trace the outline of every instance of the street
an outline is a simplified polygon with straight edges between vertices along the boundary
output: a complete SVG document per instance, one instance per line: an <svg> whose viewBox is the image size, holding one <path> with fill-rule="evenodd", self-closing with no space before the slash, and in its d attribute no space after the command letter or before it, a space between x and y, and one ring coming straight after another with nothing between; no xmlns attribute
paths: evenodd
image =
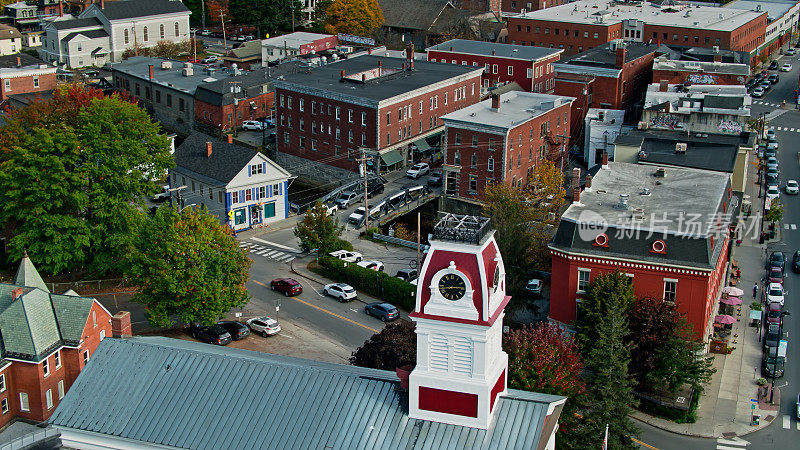
<svg viewBox="0 0 800 450"><path fill-rule="evenodd" d="M766 112L767 126L775 129L779 145L778 153L780 176L781 199L785 209L782 223L778 225L778 240L768 244L764 258L773 251L783 251L788 259L784 285L787 292L786 310L793 314L784 318L784 339L789 340L785 375L776 382L781 392L781 408L771 425L761 430L740 438L728 437L715 440L683 436L663 431L645 424L637 423L641 431L641 448L669 450L694 449L779 449L798 448L797 442L800 437L800 422L795 418L800 378L800 348L792 339L800 322L800 309L793 307L798 300L794 294L800 292L800 275L791 271L791 259L794 252L800 248L800 208L796 208L797 198L785 194L784 188L787 180L800 180L800 147L794 144L800 140L800 114L794 102L794 91L798 86L798 71L800 67L798 56L784 56L778 60L780 64L788 62L794 65L791 72L769 71L780 74L780 81L761 99L753 99L752 118ZM753 197L753 212L760 211L763 199ZM742 300L749 304L753 299L748 291ZM781 104L784 99L790 109L782 109ZM749 286L744 286L745 292L749 290ZM763 277L763 273L754 278Z"/></svg>

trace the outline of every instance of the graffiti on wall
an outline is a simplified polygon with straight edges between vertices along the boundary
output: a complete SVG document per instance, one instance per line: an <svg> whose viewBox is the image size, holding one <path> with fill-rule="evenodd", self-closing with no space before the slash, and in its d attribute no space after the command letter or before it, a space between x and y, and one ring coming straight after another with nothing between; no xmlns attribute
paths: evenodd
<svg viewBox="0 0 800 450"><path fill-rule="evenodd" d="M659 115L650 118L650 127L661 128L667 128L673 130L678 128L682 128L682 125L678 119L669 115Z"/></svg>
<svg viewBox="0 0 800 450"><path fill-rule="evenodd" d="M717 84L716 76L707 74L689 74L687 77L687 82L694 84Z"/></svg>
<svg viewBox="0 0 800 450"><path fill-rule="evenodd" d="M743 131L743 127L740 123L730 120L720 120L718 125L718 129L720 132L733 133L740 133Z"/></svg>

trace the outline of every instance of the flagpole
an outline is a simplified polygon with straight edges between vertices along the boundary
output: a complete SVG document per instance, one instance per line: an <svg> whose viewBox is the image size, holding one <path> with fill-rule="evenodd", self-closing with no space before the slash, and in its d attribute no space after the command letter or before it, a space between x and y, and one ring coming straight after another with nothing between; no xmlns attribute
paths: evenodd
<svg viewBox="0 0 800 450"><path fill-rule="evenodd" d="M605 433L602 450L608 450L608 433L609 427L607 423L605 430Z"/></svg>

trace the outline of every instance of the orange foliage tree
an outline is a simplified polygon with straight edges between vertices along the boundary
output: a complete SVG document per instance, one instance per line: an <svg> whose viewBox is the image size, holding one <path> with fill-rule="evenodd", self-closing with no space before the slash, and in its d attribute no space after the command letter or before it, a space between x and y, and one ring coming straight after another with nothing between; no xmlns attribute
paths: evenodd
<svg viewBox="0 0 800 450"><path fill-rule="evenodd" d="M374 30L382 25L384 21L381 9L377 0L334 0L326 12L326 21L325 30L330 34L343 33L359 36L370 36Z"/></svg>

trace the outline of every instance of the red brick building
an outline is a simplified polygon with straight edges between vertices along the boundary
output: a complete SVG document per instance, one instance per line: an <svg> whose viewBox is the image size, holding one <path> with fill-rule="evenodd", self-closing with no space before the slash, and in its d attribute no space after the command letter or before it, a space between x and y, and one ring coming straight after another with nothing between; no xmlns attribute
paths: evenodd
<svg viewBox="0 0 800 450"><path fill-rule="evenodd" d="M409 144L442 131L441 116L477 102L480 97L480 79L483 68L453 65L367 55L301 72L281 80L274 80L277 103L276 109L277 127L277 151L351 171L358 171L356 160L363 148L382 171L398 168L408 159Z"/></svg>
<svg viewBox="0 0 800 450"><path fill-rule="evenodd" d="M659 56L653 62L653 83L659 83L663 81L669 84L683 84L687 85L700 84L743 85L750 76L750 68L749 64L726 63L719 61L708 62L667 59L667 56Z"/></svg>
<svg viewBox="0 0 800 450"><path fill-rule="evenodd" d="M501 7L503 16L508 16L520 13L524 11L534 11L550 7L559 6L568 3L568 0L502 0Z"/></svg>
<svg viewBox="0 0 800 450"><path fill-rule="evenodd" d="M579 0L564 5L531 12L508 19L508 39L512 44L531 45L564 49L567 55L575 54L601 45L615 39L623 39L636 42L650 42L674 46L718 48L751 53L751 63L755 63L759 46L763 45L768 13L712 6L693 6L671 2L662 5L653 3L629 4L603 4L603 8L597 8L597 1Z"/></svg>
<svg viewBox="0 0 800 450"><path fill-rule="evenodd" d="M0 100L6 101L9 95L53 91L56 86L56 72L57 68L46 64L44 62L32 63L28 60L35 59L27 55L11 55L3 58L0 62Z"/></svg>
<svg viewBox="0 0 800 450"><path fill-rule="evenodd" d="M0 360L0 427L4 426L16 417L38 422L48 419L88 361L101 341L116 330L116 335L130 335L130 317L127 312L113 317L96 299L80 297L72 291L59 295L50 292L28 257L24 255L12 284L0 284L0 325L2 356Z"/></svg>
<svg viewBox="0 0 800 450"><path fill-rule="evenodd" d="M216 129L221 123L225 129L240 127L243 121L272 116L275 94L270 81L263 70L259 70L233 77L224 78L213 82L198 85L194 97L194 118L196 122L205 124Z"/></svg>
<svg viewBox="0 0 800 450"><path fill-rule="evenodd" d="M530 177L545 158L560 162L568 143L557 136L569 136L569 114L574 98L523 92L510 92L499 95L493 95L490 99L446 115L442 119L445 124L444 187L446 194L468 199L481 199L488 184L503 183L518 186L526 185Z"/></svg>
<svg viewBox="0 0 800 450"><path fill-rule="evenodd" d="M558 61L563 50L458 39L455 39L427 48L428 61L463 65L484 68L481 86L485 89L513 82L517 83L526 91L531 92L554 93L554 79L555 73L551 64Z"/></svg>
<svg viewBox="0 0 800 450"><path fill-rule="evenodd" d="M564 213L551 244L552 266L549 320L569 326L575 319L578 306L588 284L598 275L619 271L630 277L637 297L649 296L676 303L680 312L685 314L697 337L702 339L709 332L726 273L728 255L731 194L729 174L696 169L671 167L665 169L654 166L619 162L605 162L593 178L587 176L586 189L581 193L577 184L581 173L573 177L573 202Z"/></svg>
<svg viewBox="0 0 800 450"><path fill-rule="evenodd" d="M637 120L646 88L652 78L652 67L654 58L659 54L668 52L667 47L634 42L626 42L616 40L567 58L553 65L555 69L555 94L574 97L577 99L572 105L571 123L570 127L573 142L582 142L583 122L589 108L595 108L624 110L627 122Z"/></svg>

